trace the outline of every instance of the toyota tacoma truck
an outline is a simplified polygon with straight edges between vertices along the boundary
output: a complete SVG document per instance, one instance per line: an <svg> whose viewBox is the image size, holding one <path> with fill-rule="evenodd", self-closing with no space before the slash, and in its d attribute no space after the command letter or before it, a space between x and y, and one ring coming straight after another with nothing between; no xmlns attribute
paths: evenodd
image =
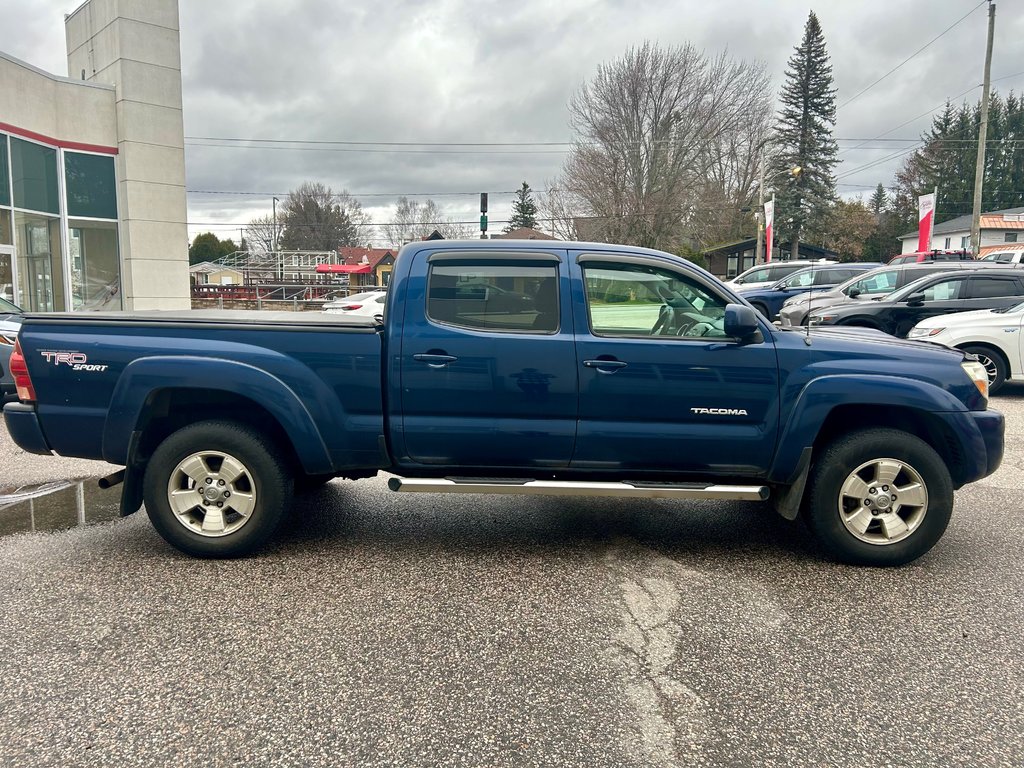
<svg viewBox="0 0 1024 768"><path fill-rule="evenodd" d="M121 509L127 515L142 507L166 542L193 556L224 557L251 553L269 540L299 490L339 477L358 479L388 471L390 489L396 492L604 496L643 499L722 499L770 501L789 520L802 515L829 554L845 562L880 566L904 564L928 552L943 534L953 509L954 490L996 471L1003 452L1003 416L988 409L985 367L963 352L921 342L897 340L867 329L776 329L723 283L686 260L655 250L604 244L508 240L429 242L406 245L397 258L382 318L266 312L151 312L26 315L11 362L19 400L3 409L10 436L27 452L104 460L125 468L99 482L123 483Z"/></svg>

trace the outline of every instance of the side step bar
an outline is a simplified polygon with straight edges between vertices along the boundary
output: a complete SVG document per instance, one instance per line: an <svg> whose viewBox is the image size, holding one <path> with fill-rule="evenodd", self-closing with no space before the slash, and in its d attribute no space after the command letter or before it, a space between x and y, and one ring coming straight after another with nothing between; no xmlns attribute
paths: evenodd
<svg viewBox="0 0 1024 768"><path fill-rule="evenodd" d="M389 489L396 492L416 493L516 494L558 496L595 496L672 499L715 499L761 501L767 500L769 496L769 487L759 485L723 485L696 483L606 482L576 481L446 479L435 478L409 479L394 477L388 480Z"/></svg>

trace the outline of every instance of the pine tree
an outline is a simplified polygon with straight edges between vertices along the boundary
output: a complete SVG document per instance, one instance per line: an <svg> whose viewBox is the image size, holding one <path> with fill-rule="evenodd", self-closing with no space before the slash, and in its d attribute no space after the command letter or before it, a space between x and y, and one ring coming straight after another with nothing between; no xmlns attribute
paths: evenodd
<svg viewBox="0 0 1024 768"><path fill-rule="evenodd" d="M519 228L536 228L538 207L532 196L532 191L527 182L523 180L521 188L517 192L512 204L512 213L508 225L503 229L506 233Z"/></svg>
<svg viewBox="0 0 1024 768"><path fill-rule="evenodd" d="M776 124L771 168L777 200L776 217L783 239L788 235L792 243L792 258L798 258L800 238L806 229L812 234L823 229L836 196L833 170L837 162L837 146L832 134L836 115L832 70L819 21L812 10L807 20L802 41L788 61L785 81L780 96L782 106Z"/></svg>
<svg viewBox="0 0 1024 768"><path fill-rule="evenodd" d="M869 201L869 207L871 211L875 216L877 220L888 207L888 198L886 190L882 184L879 182Z"/></svg>

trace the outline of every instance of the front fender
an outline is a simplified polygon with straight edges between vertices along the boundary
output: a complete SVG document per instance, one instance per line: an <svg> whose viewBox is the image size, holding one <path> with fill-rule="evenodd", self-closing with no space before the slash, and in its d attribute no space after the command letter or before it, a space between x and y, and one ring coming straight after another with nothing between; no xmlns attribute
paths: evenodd
<svg viewBox="0 0 1024 768"><path fill-rule="evenodd" d="M800 393L780 437L779 446L769 477L770 481L785 484L792 483L798 473L801 453L812 445L830 412L837 407L852 405L911 408L930 413L968 412L965 405L952 394L930 383L884 375L837 374L817 378L808 383Z"/></svg>
<svg viewBox="0 0 1024 768"><path fill-rule="evenodd" d="M114 389L104 429L102 446L103 458L111 463L123 465L128 461L130 438L141 422L146 404L152 394L165 389L188 389L219 390L247 398L267 410L285 430L305 471L310 474L328 474L334 471L329 452L312 416L294 391L276 376L248 364L224 359L188 356L155 356L135 360L124 369Z"/></svg>

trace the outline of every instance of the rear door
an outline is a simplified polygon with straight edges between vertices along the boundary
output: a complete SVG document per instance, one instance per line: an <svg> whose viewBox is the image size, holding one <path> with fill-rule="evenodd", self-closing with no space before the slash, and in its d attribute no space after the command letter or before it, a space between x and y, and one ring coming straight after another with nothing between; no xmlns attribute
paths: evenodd
<svg viewBox="0 0 1024 768"><path fill-rule="evenodd" d="M549 253L442 251L424 254L413 263L406 299L400 356L403 462L471 467L560 467L569 464L575 437L577 410L577 374L568 278L563 252L553 248Z"/></svg>
<svg viewBox="0 0 1024 768"><path fill-rule="evenodd" d="M722 321L728 297L720 293L717 285L685 267L657 258L570 251L575 300L576 362L580 382L579 427L572 467L602 470L663 470L681 472L751 475L766 472L773 455L778 428L779 380L773 337L766 331L761 342L743 344L723 334Z"/></svg>
<svg viewBox="0 0 1024 768"><path fill-rule="evenodd" d="M966 299L964 303L964 310L968 311L976 309L990 309L1015 306L1020 303L1024 294L1021 279L1015 276L999 275L989 275L975 274L968 279Z"/></svg>

